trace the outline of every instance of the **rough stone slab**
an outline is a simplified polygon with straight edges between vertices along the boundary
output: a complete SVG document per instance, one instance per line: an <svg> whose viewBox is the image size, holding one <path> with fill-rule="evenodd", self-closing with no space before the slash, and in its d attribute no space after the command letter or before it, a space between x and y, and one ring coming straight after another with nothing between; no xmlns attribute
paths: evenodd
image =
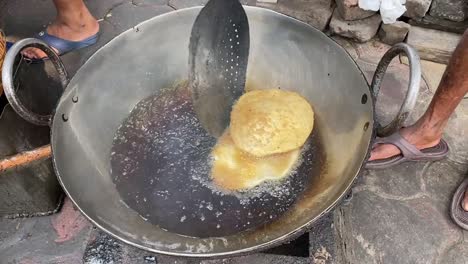
<svg viewBox="0 0 468 264"><path fill-rule="evenodd" d="M129 0L110 0L102 1L88 0L84 0L85 3L88 8L93 16L98 19L103 19L107 13L109 13L113 8L126 2L132 2Z"/></svg>
<svg viewBox="0 0 468 264"><path fill-rule="evenodd" d="M440 254L443 248L461 239L461 233L459 229L446 222L447 212L440 211L433 205L431 199L424 197L406 201L385 198L374 192L368 191L356 192L349 206L342 206L335 214L335 222L342 241L341 247L344 253L344 258L349 263L397 263L401 264L430 263ZM395 189L402 186L394 186ZM395 174L396 177L401 175Z"/></svg>
<svg viewBox="0 0 468 264"><path fill-rule="evenodd" d="M30 37L46 28L47 24L53 20L55 16L55 8L52 1L34 0L29 1L6 1L8 6L0 9L0 20L2 20L3 28L7 36L9 35L20 38Z"/></svg>
<svg viewBox="0 0 468 264"><path fill-rule="evenodd" d="M237 264L251 263L266 264L306 264L310 263L310 258L270 254L261 253L251 254L246 256L221 259L204 260L202 259L198 260L181 257L176 257L157 254L128 245L95 228L90 234L90 238L83 255L83 264L106 263L120 263L124 264L143 263L154 264L158 263L169 264L191 264L195 263L206 264L220 264L224 263ZM328 262L322 264L328 264Z"/></svg>
<svg viewBox="0 0 468 264"><path fill-rule="evenodd" d="M332 15L334 9L331 0L279 0L277 4L256 3L257 5L262 7L271 9L289 16L293 17L306 23L322 31L326 29Z"/></svg>
<svg viewBox="0 0 468 264"><path fill-rule="evenodd" d="M367 18L361 20L351 21L347 21L342 18L338 11L334 11L330 24L330 29L332 33L345 37L353 39L359 42L365 42L373 38L377 32L378 29L381 22L381 17L377 14Z"/></svg>
<svg viewBox="0 0 468 264"><path fill-rule="evenodd" d="M459 34L463 34L466 29L468 29L468 20L466 20L462 22L456 22L427 15L424 18L420 19L410 19L409 22L412 25L418 26L420 27L429 28L437 30L446 31Z"/></svg>
<svg viewBox="0 0 468 264"><path fill-rule="evenodd" d="M403 42L409 30L410 26L410 25L406 23L401 21L398 21L392 24L382 24L382 25L379 31L379 37L381 40L383 42L390 45L393 45L400 42Z"/></svg>
<svg viewBox="0 0 468 264"><path fill-rule="evenodd" d="M449 209L453 194L461 182L465 178L465 174L462 166L451 161L446 159L430 164L422 177L425 191L430 198L436 202L440 204L444 211L449 212ZM449 218L447 216L447 220L451 222Z"/></svg>
<svg viewBox="0 0 468 264"><path fill-rule="evenodd" d="M378 193L383 196L390 197L403 200L423 196L422 179L422 175L428 162L407 162L395 166L388 170L367 170L363 175L363 182L355 187L356 190L364 189L368 189Z"/></svg>
<svg viewBox="0 0 468 264"><path fill-rule="evenodd" d="M244 264L248 263L263 264L309 264L311 263L309 258L305 258L285 256L280 255L264 254L252 254L247 256L231 258L227 259L207 260L202 260L199 264L221 264L225 263L234 264Z"/></svg>
<svg viewBox="0 0 468 264"><path fill-rule="evenodd" d="M450 148L450 152L448 158L453 161L460 164L468 164L468 137L465 136L468 134L468 99L463 99L455 111L450 118L446 128L444 136L443 136L448 143Z"/></svg>
<svg viewBox="0 0 468 264"><path fill-rule="evenodd" d="M86 264L101 263L124 263L123 256L123 247L126 247L121 242L114 238L108 235L101 231L94 229L91 235L88 243L84 252L82 259L82 263Z"/></svg>
<svg viewBox="0 0 468 264"><path fill-rule="evenodd" d="M197 261L192 261L186 258L169 256L157 254L128 245L116 239L96 228L95 227L90 235L90 238L82 257L82 263L87 264L104 263L127 264L141 263L148 264L155 264L159 263L168 264L179 264L200 263Z"/></svg>
<svg viewBox="0 0 468 264"><path fill-rule="evenodd" d="M404 15L408 17L415 18L421 18L425 16L431 5L432 0L407 0L405 5L407 10Z"/></svg>
<svg viewBox="0 0 468 264"><path fill-rule="evenodd" d="M447 64L454 50L461 39L461 35L456 34L452 33L429 29L414 26L410 28L408 35L407 43L417 49L421 58L424 59L436 62Z"/></svg>
<svg viewBox="0 0 468 264"><path fill-rule="evenodd" d="M468 243L465 239L465 241L461 241L455 245L449 248L447 252L441 256L440 255L438 264L439 263L461 264L465 264L468 259Z"/></svg>
<svg viewBox="0 0 468 264"><path fill-rule="evenodd" d="M312 260L312 263L328 264L337 263L336 243L335 234L335 230L333 220L333 213L328 213L322 216L313 226L309 232L309 254Z"/></svg>
<svg viewBox="0 0 468 264"><path fill-rule="evenodd" d="M166 264L191 264L200 263L197 261L191 260L187 258L168 256L164 255L156 254L131 246L125 244L117 240L121 248L122 262L120 263L127 264L139 263L146 264L159 264L157 263Z"/></svg>
<svg viewBox="0 0 468 264"><path fill-rule="evenodd" d="M341 17L345 20L356 20L366 18L371 16L375 14L376 12L374 11L361 9L358 4L359 0L335 0L336 4L337 4L337 8L340 13Z"/></svg>
<svg viewBox="0 0 468 264"><path fill-rule="evenodd" d="M60 213L50 216L16 219L8 219L0 218L0 249L1 263L21 263L48 264L52 263L69 264L82 263L82 256L92 228L91 224L73 206L68 199L65 203Z"/></svg>
<svg viewBox="0 0 468 264"><path fill-rule="evenodd" d="M431 5L430 15L440 18L455 21L459 21L457 22L463 21L468 18L468 1L464 0L433 0L432 7Z"/></svg>

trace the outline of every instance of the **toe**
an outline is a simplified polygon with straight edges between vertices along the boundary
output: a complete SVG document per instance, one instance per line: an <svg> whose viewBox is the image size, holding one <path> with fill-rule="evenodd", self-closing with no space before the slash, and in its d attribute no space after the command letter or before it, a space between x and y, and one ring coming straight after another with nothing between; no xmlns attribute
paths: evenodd
<svg viewBox="0 0 468 264"><path fill-rule="evenodd" d="M462 208L466 211L468 211L468 188L465 192L464 197L462 203Z"/></svg>
<svg viewBox="0 0 468 264"><path fill-rule="evenodd" d="M23 49L22 54L26 57L32 59L39 59L47 57L47 56L42 50L35 48L28 48L24 50Z"/></svg>
<svg viewBox="0 0 468 264"><path fill-rule="evenodd" d="M468 211L468 201L467 200L463 200L462 204L462 208L466 211Z"/></svg>

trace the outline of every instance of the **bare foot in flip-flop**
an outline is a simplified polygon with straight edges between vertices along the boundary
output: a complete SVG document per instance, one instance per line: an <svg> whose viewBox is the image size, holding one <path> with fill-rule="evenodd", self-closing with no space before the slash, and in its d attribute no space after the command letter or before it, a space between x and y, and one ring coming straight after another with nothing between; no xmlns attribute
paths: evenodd
<svg viewBox="0 0 468 264"><path fill-rule="evenodd" d="M60 55L62 55L67 52L94 44L97 40L97 34L99 31L99 24L95 18L90 13L84 4L77 8L67 6L63 7L57 7L58 11L58 14L54 22L51 23L44 32L41 32L35 37L41 39L48 44ZM22 51L23 55L31 59L42 59L48 57L42 50L35 48L28 48Z"/></svg>
<svg viewBox="0 0 468 264"><path fill-rule="evenodd" d="M409 127L403 128L388 137L381 138L377 138L372 149L371 156L365 167L369 169L383 169L408 161L429 161L440 160L448 154L449 149L447 143L441 138L441 134L436 131L435 132L420 125L415 125Z"/></svg>
<svg viewBox="0 0 468 264"><path fill-rule="evenodd" d="M399 132L401 136L414 146L419 150L433 147L440 143L441 135L437 133L430 133L426 130L419 129L415 129L414 126L408 126L410 127L401 128ZM368 161L386 159L401 154L401 150L396 146L392 144L378 144L374 146L371 152L371 156Z"/></svg>

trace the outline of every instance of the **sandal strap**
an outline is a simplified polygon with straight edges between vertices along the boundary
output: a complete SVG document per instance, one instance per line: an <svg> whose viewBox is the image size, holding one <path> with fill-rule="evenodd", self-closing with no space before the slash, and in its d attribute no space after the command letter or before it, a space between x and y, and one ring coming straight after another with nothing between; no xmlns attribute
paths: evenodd
<svg viewBox="0 0 468 264"><path fill-rule="evenodd" d="M419 157L424 156L424 153L423 153L419 150L412 144L402 137L398 130L397 132L387 137L381 138L377 138L375 142L377 144L390 144L395 146L400 149L401 152L404 157L408 159L413 159Z"/></svg>

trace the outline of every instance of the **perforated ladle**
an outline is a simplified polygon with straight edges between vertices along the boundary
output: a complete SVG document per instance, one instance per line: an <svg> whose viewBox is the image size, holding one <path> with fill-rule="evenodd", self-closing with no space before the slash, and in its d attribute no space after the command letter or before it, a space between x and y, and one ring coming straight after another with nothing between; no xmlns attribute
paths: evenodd
<svg viewBox="0 0 468 264"><path fill-rule="evenodd" d="M244 90L249 50L249 25L245 11L238 0L210 0L200 12L193 25L189 47L189 83L195 110L202 125L210 134L216 137L220 136L228 125L230 112L233 104L242 94Z"/></svg>

